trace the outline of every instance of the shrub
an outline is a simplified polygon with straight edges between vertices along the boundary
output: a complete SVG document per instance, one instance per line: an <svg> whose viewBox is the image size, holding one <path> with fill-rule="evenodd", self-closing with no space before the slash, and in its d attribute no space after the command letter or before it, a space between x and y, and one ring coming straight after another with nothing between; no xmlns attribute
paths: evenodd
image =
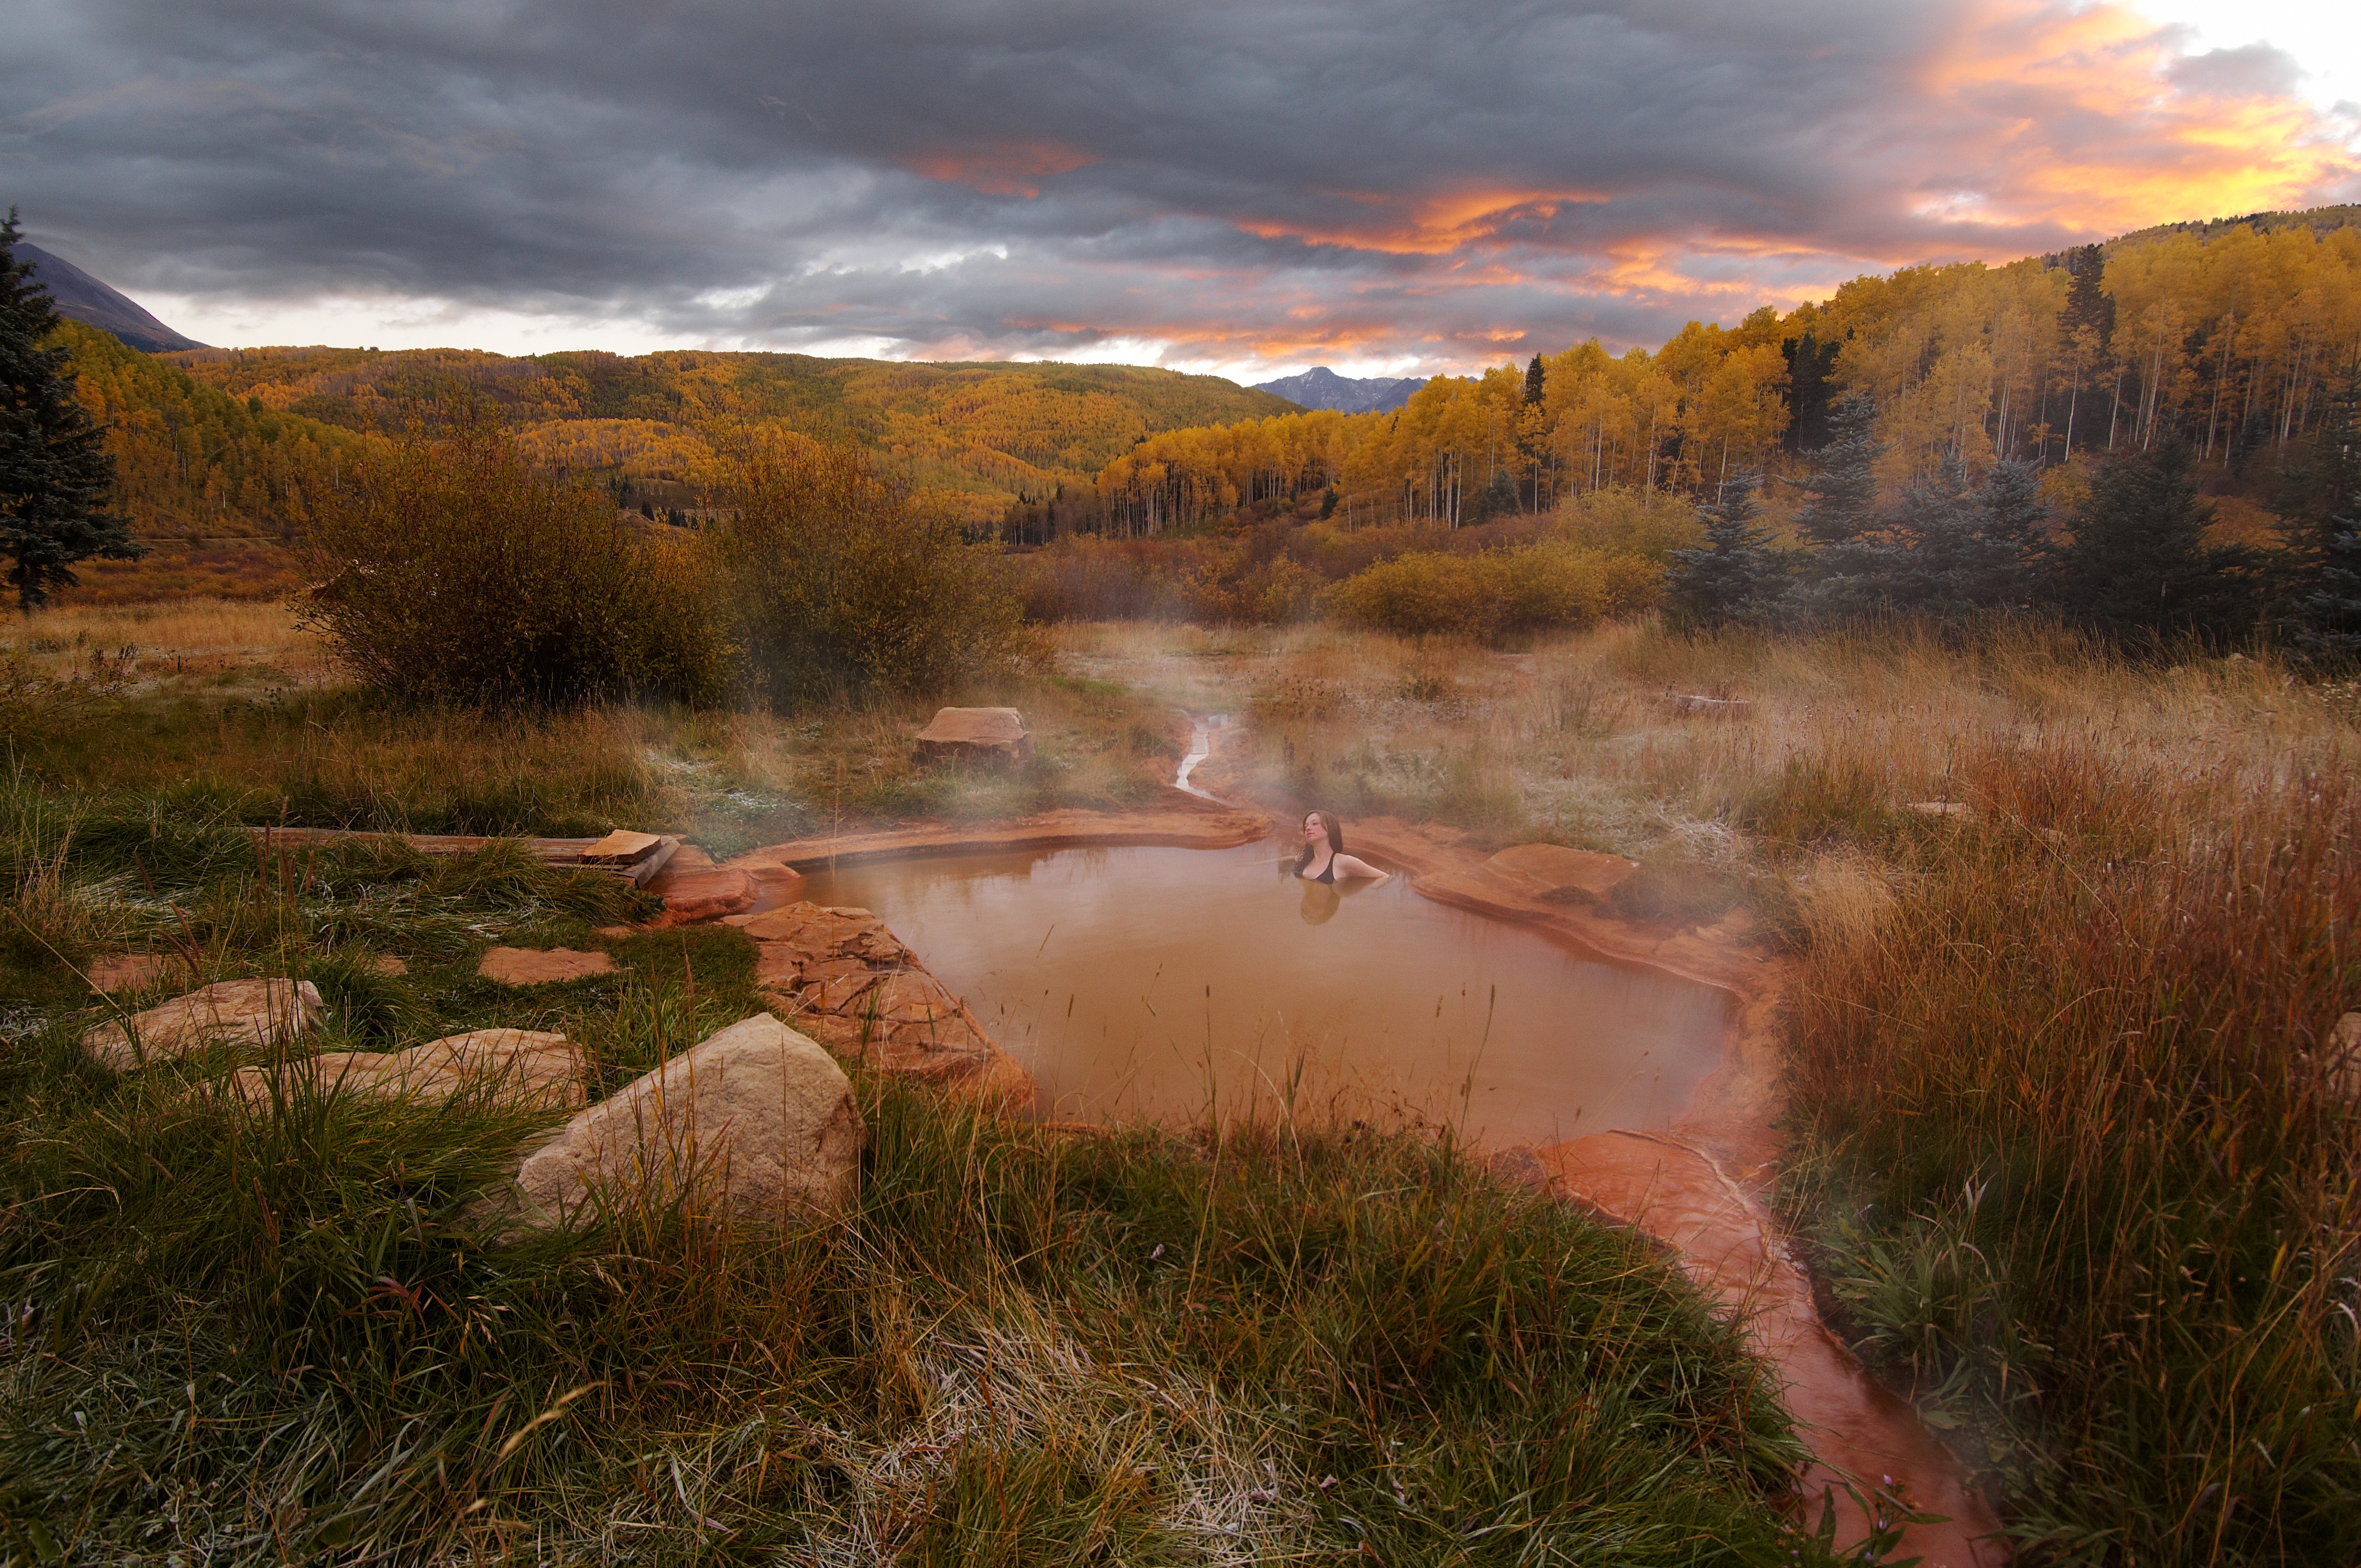
<svg viewBox="0 0 2361 1568"><path fill-rule="evenodd" d="M506 433L478 416L461 416L438 438L413 432L387 455L371 461L322 507L308 538L321 578L304 607L304 621L325 638L346 667L370 687L407 697L467 702L562 701L655 691L698 702L717 700L727 689L730 653L710 606L708 576L695 549L635 539L599 495L533 474Z"/></svg>
<svg viewBox="0 0 2361 1568"><path fill-rule="evenodd" d="M1137 619L1221 624L1268 624L1300 620L1311 615L1326 579L1319 569L1292 557L1281 531L1268 528L1237 540L1184 539L1115 540L1071 537L1019 559L1016 568L1027 617L1038 622Z"/></svg>
<svg viewBox="0 0 2361 1568"><path fill-rule="evenodd" d="M955 518L920 502L905 485L879 472L867 454L848 445L826 445L792 436L744 439L724 459L723 477L736 510L711 536L756 682L777 700L834 699L869 688L901 694L943 692L969 674L1010 666L1022 650L1019 607L989 548L967 545Z"/></svg>
<svg viewBox="0 0 2361 1568"><path fill-rule="evenodd" d="M1347 624L1406 635L1465 635L1488 643L1539 630L1579 627L1653 606L1661 589L1661 569L1637 555L1608 555L1569 545L1545 543L1474 555L1416 552L1372 565L1335 587L1329 598L1330 611Z"/></svg>
<svg viewBox="0 0 2361 1568"><path fill-rule="evenodd" d="M1574 494L1559 503L1550 519L1553 529L1569 543L1615 555L1633 555L1662 565L1675 549L1694 548L1703 540L1694 504L1669 491L1611 488Z"/></svg>

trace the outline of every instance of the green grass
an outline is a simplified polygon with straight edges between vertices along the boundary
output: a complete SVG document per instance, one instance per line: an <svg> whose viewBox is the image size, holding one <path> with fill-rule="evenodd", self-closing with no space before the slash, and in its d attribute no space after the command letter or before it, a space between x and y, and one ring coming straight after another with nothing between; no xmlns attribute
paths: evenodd
<svg viewBox="0 0 2361 1568"><path fill-rule="evenodd" d="M477 1201L547 1120L472 1096L429 1107L322 1094L298 1073L262 1108L202 1091L241 1060L221 1051L116 1078L81 1058L79 1031L101 1017L68 964L124 942L183 942L205 974L306 973L331 1003L318 1047L384 1048L493 1023L562 1029L582 1045L599 1094L752 1011L751 944L727 927L598 937L631 908L620 884L547 870L507 850L431 862L382 845L265 856L225 815L178 817L163 800L70 807L19 790L0 838L16 878L0 924L24 939L0 953L0 1549L9 1562L885 1561L927 1563L1241 1562L1787 1563L1823 1556L1775 1508L1803 1453L1740 1337L1646 1244L1495 1179L1444 1145L1369 1130L1250 1126L1224 1140L1148 1128L1093 1138L992 1120L883 1081L857 1083L871 1132L858 1205L836 1225L785 1237L620 1205L597 1228L505 1242L481 1231ZM609 948L620 973L518 992L473 975L483 947L525 936ZM368 965L381 951L412 960L398 979Z"/></svg>

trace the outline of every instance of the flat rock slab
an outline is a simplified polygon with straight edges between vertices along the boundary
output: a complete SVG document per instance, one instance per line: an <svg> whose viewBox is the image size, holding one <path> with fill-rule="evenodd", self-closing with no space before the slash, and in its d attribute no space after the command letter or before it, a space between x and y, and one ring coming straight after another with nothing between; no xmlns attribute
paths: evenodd
<svg viewBox="0 0 2361 1568"><path fill-rule="evenodd" d="M685 1204L693 1215L721 1213L774 1223L834 1212L854 1194L865 1132L847 1076L821 1047L765 1014L729 1026L599 1103L577 1113L554 1138L525 1158L517 1176L521 1223L534 1229L577 1223L603 1206Z"/></svg>
<svg viewBox="0 0 2361 1568"><path fill-rule="evenodd" d="M1502 850L1477 865L1420 879L1420 890L1444 902L1499 905L1521 900L1553 904L1587 904L1600 900L1636 872L1639 863L1623 858L1547 844L1527 844Z"/></svg>
<svg viewBox="0 0 2361 1568"><path fill-rule="evenodd" d="M895 1076L915 1078L1014 1112L1031 1109L1037 1088L1027 1069L995 1043L966 1006L929 974L874 914L863 908L801 904L729 920L757 941L756 983L794 1024L841 1058L866 1061Z"/></svg>
<svg viewBox="0 0 2361 1568"><path fill-rule="evenodd" d="M87 973L93 992L103 994L147 989L163 981L169 976L185 972L185 966L173 956L150 953L104 954L92 959Z"/></svg>
<svg viewBox="0 0 2361 1568"><path fill-rule="evenodd" d="M96 1062L118 1071L130 1071L153 1061L175 1059L209 1045L270 1047L296 1039L314 1026L324 1011L321 996L312 982L273 979L251 979L216 982L121 1021L97 1025L83 1034L82 1047Z"/></svg>
<svg viewBox="0 0 2361 1568"><path fill-rule="evenodd" d="M834 959L850 959L880 968L910 962L910 953L876 916L863 908L798 903L762 914L727 918L725 923L736 926L757 942L781 945L809 965Z"/></svg>
<svg viewBox="0 0 2361 1568"><path fill-rule="evenodd" d="M693 846L683 845L646 884L646 890L663 899L664 909L654 926L666 927L709 921L751 910L757 901L762 886L752 873L740 868L717 866L707 852Z"/></svg>
<svg viewBox="0 0 2361 1568"><path fill-rule="evenodd" d="M916 739L920 755L1012 762L1031 757L1033 741L1019 710L1010 707L943 707Z"/></svg>
<svg viewBox="0 0 2361 1568"><path fill-rule="evenodd" d="M478 964L478 975L507 985L522 986L571 981L613 972L615 968L611 955L604 951L544 950L497 947L489 950Z"/></svg>
<svg viewBox="0 0 2361 1568"><path fill-rule="evenodd" d="M323 1092L342 1092L434 1102L445 1102L465 1089L502 1100L565 1110L583 1104L578 1048L563 1034L510 1028L491 1028L459 1034L395 1053L328 1052L274 1069L255 1067L241 1069L230 1080L228 1091L253 1106L268 1105L276 1091L285 1094L295 1083L308 1082Z"/></svg>

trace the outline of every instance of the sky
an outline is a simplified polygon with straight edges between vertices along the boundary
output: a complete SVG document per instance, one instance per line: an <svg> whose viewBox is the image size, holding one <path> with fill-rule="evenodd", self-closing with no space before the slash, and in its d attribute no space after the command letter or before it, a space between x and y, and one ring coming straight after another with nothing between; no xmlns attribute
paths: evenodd
<svg viewBox="0 0 2361 1568"><path fill-rule="evenodd" d="M1613 349L1658 344L1690 318L1731 323L1765 303L1787 309L1859 274L1927 261L2005 260L2162 222L2361 200L2361 5L2285 0L1641 0L1565 5L1441 0L1194 0L1185 6L1059 0L5 0L9 47L0 53L0 203L19 206L26 235L206 343L556 349L751 348L902 358L1148 363L1256 381L1322 363L1352 375L1460 373L1597 336Z"/></svg>

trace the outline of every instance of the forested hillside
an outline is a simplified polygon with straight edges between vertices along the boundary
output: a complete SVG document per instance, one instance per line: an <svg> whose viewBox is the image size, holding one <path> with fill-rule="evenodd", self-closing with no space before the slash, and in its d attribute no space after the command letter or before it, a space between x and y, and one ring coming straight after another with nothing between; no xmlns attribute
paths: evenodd
<svg viewBox="0 0 2361 1568"><path fill-rule="evenodd" d="M152 548L137 562L92 561L81 566L84 597L142 597L163 592L269 593L294 581L295 563L290 545L313 498L335 482L376 438L231 394L199 381L173 362L130 348L107 333L69 319L58 328L58 339L73 352L78 395L105 433L118 477L114 506Z"/></svg>
<svg viewBox="0 0 2361 1568"><path fill-rule="evenodd" d="M1617 486L1710 489L1738 469L1782 470L1827 442L1831 400L1854 389L1874 397L1881 480L1894 486L1952 457L1974 472L2004 457L2057 465L2179 434L2206 461L2244 477L2258 454L2268 466L2315 433L2361 346L2361 210L2345 208L2155 230L2073 252L2009 263L1915 267L1844 284L1833 297L1783 314L1766 307L1733 328L1692 323L1657 350L1609 355L1596 340L1472 378L1435 378L1395 414L1301 413L1161 434L1118 456L1098 475L1097 510L1109 532L1135 535L1226 516L1255 502L1318 497L1349 525L1471 522L1509 504L1544 511L1567 494Z"/></svg>
<svg viewBox="0 0 2361 1568"><path fill-rule="evenodd" d="M1143 367L1049 364L913 364L780 354L670 352L631 357L588 351L519 358L476 351L288 348L192 351L166 357L198 380L240 399L358 432L397 426L421 400L467 395L498 404L536 460L610 484L627 504L696 505L716 444L738 426L782 424L808 435L849 437L886 457L895 470L973 523L996 520L1015 497L1090 486L1107 463L1145 436L1162 431L1286 411L1285 400L1214 378Z"/></svg>
<svg viewBox="0 0 2361 1568"><path fill-rule="evenodd" d="M92 592L116 596L203 587L264 591L292 579L291 537L318 487L423 409L457 398L497 405L530 459L657 514L709 501L717 453L737 432L781 427L868 446L923 499L1020 545L1080 532L1136 537L1284 509L1344 527L1456 527L1612 488L1697 493L1746 468L1792 477L1828 443L1832 401L1850 390L1874 398L1878 479L1891 490L1954 459L1972 475L2005 457L2035 460L2070 494L2093 455L2181 436L2194 449L2226 529L2260 539L2277 514L2302 509L2303 455L2361 346L2361 208L2164 226L2084 249L2003 265L1925 266L1859 280L1790 313L1762 309L1733 327L1692 323L1658 348L1611 355L1595 340L1471 378L1435 377L1395 411L1310 411L1215 378L1128 367L897 363L739 353L557 354L521 358L467 350L208 349L149 357L76 323L60 328L122 473L119 507L159 550L147 561L94 565Z"/></svg>

